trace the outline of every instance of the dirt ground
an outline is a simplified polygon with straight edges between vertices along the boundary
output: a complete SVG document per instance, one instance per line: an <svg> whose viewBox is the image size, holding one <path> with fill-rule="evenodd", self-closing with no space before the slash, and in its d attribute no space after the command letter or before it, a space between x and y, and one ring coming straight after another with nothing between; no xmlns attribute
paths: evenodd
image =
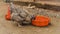
<svg viewBox="0 0 60 34"><path fill-rule="evenodd" d="M5 20L5 15L7 11L7 6L9 5L3 2L0 2L0 34L60 34L60 19L55 18L51 18L51 24L53 24L47 27L41 27L29 26L25 26L20 28L14 25L13 22Z"/></svg>

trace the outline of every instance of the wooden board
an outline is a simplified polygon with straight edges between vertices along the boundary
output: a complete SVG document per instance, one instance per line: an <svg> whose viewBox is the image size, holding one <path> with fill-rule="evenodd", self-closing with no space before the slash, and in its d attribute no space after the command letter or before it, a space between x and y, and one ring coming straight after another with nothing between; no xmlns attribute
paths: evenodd
<svg viewBox="0 0 60 34"><path fill-rule="evenodd" d="M25 5L26 6L27 5L28 7L28 4L32 4L33 7L34 5L39 8L47 9L51 10L60 11L60 1L58 0L53 1L55 0L35 0L32 2L24 1L26 2L22 1L15 2L15 4Z"/></svg>
<svg viewBox="0 0 60 34"><path fill-rule="evenodd" d="M33 2L33 0L14 0L12 1L16 1L27 2Z"/></svg>
<svg viewBox="0 0 60 34"><path fill-rule="evenodd" d="M45 4L51 5L60 6L60 0L12 0L14 1L18 1L25 2L29 2L40 3L44 5Z"/></svg>

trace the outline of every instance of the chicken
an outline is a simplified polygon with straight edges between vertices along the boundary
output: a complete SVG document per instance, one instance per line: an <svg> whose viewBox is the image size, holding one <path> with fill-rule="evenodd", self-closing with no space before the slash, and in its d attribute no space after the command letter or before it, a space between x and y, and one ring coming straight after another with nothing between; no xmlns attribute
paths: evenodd
<svg viewBox="0 0 60 34"><path fill-rule="evenodd" d="M18 7L15 7L13 4L13 3L10 4L11 14L11 18L12 20L17 22L18 24L23 25L27 25L31 24L31 19L33 16L34 15L30 14L28 10Z"/></svg>

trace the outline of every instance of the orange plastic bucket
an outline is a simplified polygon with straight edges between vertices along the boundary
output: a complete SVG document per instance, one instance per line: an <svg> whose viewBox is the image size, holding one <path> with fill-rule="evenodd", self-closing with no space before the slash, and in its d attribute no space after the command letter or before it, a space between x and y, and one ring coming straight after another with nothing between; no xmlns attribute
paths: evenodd
<svg viewBox="0 0 60 34"><path fill-rule="evenodd" d="M48 26L48 25L50 21L51 20L47 17L43 16L36 16L34 20L32 20L32 24L36 26Z"/></svg>
<svg viewBox="0 0 60 34"><path fill-rule="evenodd" d="M10 7L8 7L8 11L6 15L5 14L5 19L8 20L12 19L11 18L10 9Z"/></svg>

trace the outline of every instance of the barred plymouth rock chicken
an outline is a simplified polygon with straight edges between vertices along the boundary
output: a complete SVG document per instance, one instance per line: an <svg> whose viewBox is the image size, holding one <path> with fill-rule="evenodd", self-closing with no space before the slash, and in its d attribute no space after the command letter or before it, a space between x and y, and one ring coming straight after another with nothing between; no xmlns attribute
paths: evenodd
<svg viewBox="0 0 60 34"><path fill-rule="evenodd" d="M31 24L31 19L33 16L33 14L29 13L29 11L23 8L19 7L15 7L13 3L10 4L11 14L11 18L12 20L17 22L18 24L23 25L27 25Z"/></svg>

